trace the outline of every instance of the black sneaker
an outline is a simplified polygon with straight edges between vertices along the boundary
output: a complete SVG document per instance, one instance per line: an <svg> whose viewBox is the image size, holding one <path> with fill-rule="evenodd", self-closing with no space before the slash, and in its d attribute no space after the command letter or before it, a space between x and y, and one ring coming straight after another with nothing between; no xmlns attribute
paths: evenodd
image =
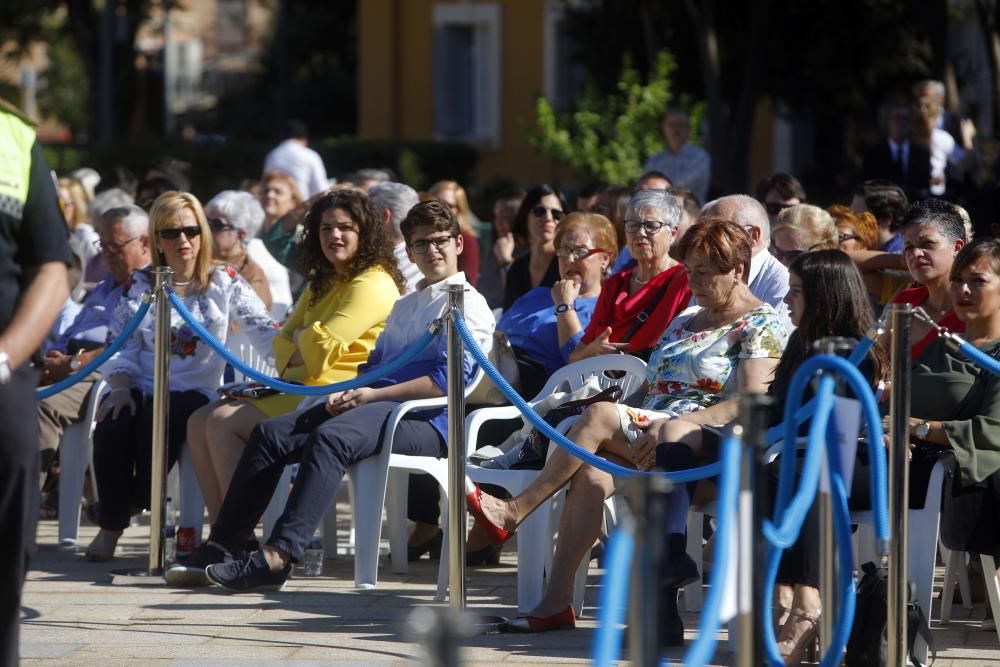
<svg viewBox="0 0 1000 667"><path fill-rule="evenodd" d="M283 570L276 572L271 571L265 559L262 551L255 551L247 557L227 563L210 564L205 570L205 574L211 582L231 592L276 591L282 589L291 572L291 562Z"/></svg>
<svg viewBox="0 0 1000 667"><path fill-rule="evenodd" d="M207 586L211 583L204 573L208 565L232 562L232 556L214 543L207 542L197 546L184 561L175 563L166 569L164 573L164 578L169 585L179 587L188 587Z"/></svg>

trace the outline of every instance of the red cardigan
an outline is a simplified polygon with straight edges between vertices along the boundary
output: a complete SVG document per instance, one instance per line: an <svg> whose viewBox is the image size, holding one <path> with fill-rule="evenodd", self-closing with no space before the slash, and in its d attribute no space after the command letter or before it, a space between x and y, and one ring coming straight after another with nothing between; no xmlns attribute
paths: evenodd
<svg viewBox="0 0 1000 667"><path fill-rule="evenodd" d="M592 317L581 340L581 346L595 340L608 326L612 327L611 342L619 342L632 327L638 315L663 291L663 295L645 322L631 337L629 352L634 353L656 346L667 326L688 304L692 296L688 284L688 276L683 265L679 264L654 277L630 298L628 291L629 284L634 267L615 274L605 280ZM668 283L665 293L661 288Z"/></svg>
<svg viewBox="0 0 1000 667"><path fill-rule="evenodd" d="M919 286L914 288L903 289L892 298L891 303L918 306L923 304L929 296L929 289L925 286ZM965 333L965 324L957 316L954 309L950 309L938 323L942 327L953 333ZM939 335L933 330L922 339L914 343L911 350L911 360L917 359L928 345Z"/></svg>

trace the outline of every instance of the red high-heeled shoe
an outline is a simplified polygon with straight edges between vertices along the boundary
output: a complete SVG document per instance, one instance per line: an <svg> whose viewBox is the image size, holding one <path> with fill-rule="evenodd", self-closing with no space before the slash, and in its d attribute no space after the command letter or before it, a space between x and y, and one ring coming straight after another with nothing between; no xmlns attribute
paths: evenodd
<svg viewBox="0 0 1000 667"><path fill-rule="evenodd" d="M470 512L475 518L476 521L485 532L489 540L498 546L502 546L515 533L498 526L488 519L482 509L481 503L482 491L477 483L474 490L466 495L467 506Z"/></svg>
<svg viewBox="0 0 1000 667"><path fill-rule="evenodd" d="M575 615L572 604L561 612L547 617L525 616L507 620L499 625L500 632L511 633L534 633L575 628Z"/></svg>

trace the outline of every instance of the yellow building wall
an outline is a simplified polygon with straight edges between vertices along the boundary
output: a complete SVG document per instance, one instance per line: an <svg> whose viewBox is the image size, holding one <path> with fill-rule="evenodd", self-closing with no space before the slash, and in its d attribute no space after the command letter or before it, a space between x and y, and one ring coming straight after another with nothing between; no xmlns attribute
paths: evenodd
<svg viewBox="0 0 1000 667"><path fill-rule="evenodd" d="M358 0L359 55L359 134L365 138L428 139L433 138L433 7L449 0ZM499 149L481 147L478 177L482 183L502 176L525 184L553 179L555 168L535 152L529 144L526 128L533 126L535 99L543 90L543 24L544 0L494 0L501 7L501 135Z"/></svg>

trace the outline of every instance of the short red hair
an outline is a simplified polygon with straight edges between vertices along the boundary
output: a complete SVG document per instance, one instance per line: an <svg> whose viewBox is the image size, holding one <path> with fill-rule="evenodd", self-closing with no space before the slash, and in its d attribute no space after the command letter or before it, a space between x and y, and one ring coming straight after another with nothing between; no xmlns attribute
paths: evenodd
<svg viewBox="0 0 1000 667"><path fill-rule="evenodd" d="M670 256L681 262L686 262L689 257L696 253L703 253L714 266L724 273L731 271L742 265L743 269L740 277L744 283L748 282L752 252L752 240L747 230L733 222L722 219L711 219L690 227L681 238L671 246Z"/></svg>

